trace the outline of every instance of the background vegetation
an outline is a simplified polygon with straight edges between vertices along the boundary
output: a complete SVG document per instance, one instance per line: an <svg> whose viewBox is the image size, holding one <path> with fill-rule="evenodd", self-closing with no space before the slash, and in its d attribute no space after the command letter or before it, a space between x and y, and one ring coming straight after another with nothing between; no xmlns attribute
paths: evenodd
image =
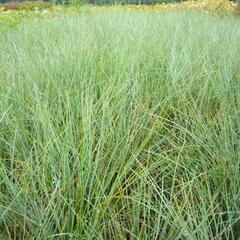
<svg viewBox="0 0 240 240"><path fill-rule="evenodd" d="M167 3L178 3L186 1L189 1L187 0L44 0L44 2L63 3L67 4L74 2L80 4L92 4L96 5L117 4L145 4L147 5ZM0 0L0 3L13 2L12 0ZM240 2L240 0L232 0L230 1L236 2ZM17 0L14 2L23 2L23 0ZM212 0L215 1L217 0ZM200 0L196 0L198 1Z"/></svg>
<svg viewBox="0 0 240 240"><path fill-rule="evenodd" d="M179 3L184 2L189 0L51 0L54 2L66 4L71 4L71 2L77 3L80 4L85 4L104 5L110 5L123 4L123 5L127 4L140 5L144 4L147 5L160 4ZM232 2L240 2L240 0L232 0ZM217 0L210 0L216 2ZM196 0L194 1L198 1L200 0ZM220 1L222 1L223 0L218 0Z"/></svg>
<svg viewBox="0 0 240 240"><path fill-rule="evenodd" d="M120 4L118 3L127 4L149 4L162 3L166 3L181 2L185 0L77 0L75 1L81 3L99 4L101 5L106 4ZM0 2L4 3L6 2L10 2L13 0L0 0ZM53 0L49 0L45 2L50 2ZM60 0L56 2L62 2L62 0ZM19 0L19 2L22 2L22 0ZM68 0L64 1L67 2L67 1ZM54 0L53 1L54 3Z"/></svg>

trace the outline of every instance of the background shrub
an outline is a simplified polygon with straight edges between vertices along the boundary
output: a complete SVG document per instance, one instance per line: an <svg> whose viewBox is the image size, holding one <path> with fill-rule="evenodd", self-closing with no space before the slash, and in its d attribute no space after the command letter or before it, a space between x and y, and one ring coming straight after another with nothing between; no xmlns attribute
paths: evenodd
<svg viewBox="0 0 240 240"><path fill-rule="evenodd" d="M238 3L237 8L236 6L235 11L236 15L240 16L240 3Z"/></svg>
<svg viewBox="0 0 240 240"><path fill-rule="evenodd" d="M35 1L27 1L25 2L12 2L4 3L0 4L0 8L4 8L5 11L10 10L24 10L22 9L29 10L40 9L51 8L52 6L53 5L49 2Z"/></svg>

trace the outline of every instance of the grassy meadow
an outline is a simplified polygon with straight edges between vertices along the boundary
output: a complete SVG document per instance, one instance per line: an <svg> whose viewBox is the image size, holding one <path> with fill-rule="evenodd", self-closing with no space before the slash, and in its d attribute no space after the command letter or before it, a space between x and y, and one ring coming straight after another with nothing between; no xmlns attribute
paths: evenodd
<svg viewBox="0 0 240 240"><path fill-rule="evenodd" d="M4 32L0 37L0 210L0 239L31 240L59 239L98 240L240 240L240 234L240 54L240 19L236 17L216 17L197 12L176 11L152 13L111 10L78 15L62 14L47 18L34 18Z"/></svg>

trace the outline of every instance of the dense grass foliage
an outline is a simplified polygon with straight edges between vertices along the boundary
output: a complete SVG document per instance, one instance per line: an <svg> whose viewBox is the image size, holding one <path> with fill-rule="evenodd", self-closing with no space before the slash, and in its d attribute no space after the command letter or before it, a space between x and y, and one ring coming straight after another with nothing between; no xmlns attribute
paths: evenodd
<svg viewBox="0 0 240 240"><path fill-rule="evenodd" d="M0 66L0 172L0 239L105 239L188 240L239 239L240 219L240 176L239 172L240 144L239 140L240 98L240 21L236 18L217 18L195 13L183 13L151 14L119 12L108 12L79 16L61 16L24 23L1 38Z"/></svg>

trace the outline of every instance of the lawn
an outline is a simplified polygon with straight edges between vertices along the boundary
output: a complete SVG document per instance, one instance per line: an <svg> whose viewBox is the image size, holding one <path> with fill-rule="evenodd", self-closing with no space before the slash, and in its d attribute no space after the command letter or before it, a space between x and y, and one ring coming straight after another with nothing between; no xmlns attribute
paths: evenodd
<svg viewBox="0 0 240 240"><path fill-rule="evenodd" d="M0 38L0 227L0 239L33 240L57 239L100 240L240 240L240 43L240 19L236 17L218 17L199 12L172 11L152 13L116 10L77 14L60 14L23 21L13 28L5 29Z"/></svg>

